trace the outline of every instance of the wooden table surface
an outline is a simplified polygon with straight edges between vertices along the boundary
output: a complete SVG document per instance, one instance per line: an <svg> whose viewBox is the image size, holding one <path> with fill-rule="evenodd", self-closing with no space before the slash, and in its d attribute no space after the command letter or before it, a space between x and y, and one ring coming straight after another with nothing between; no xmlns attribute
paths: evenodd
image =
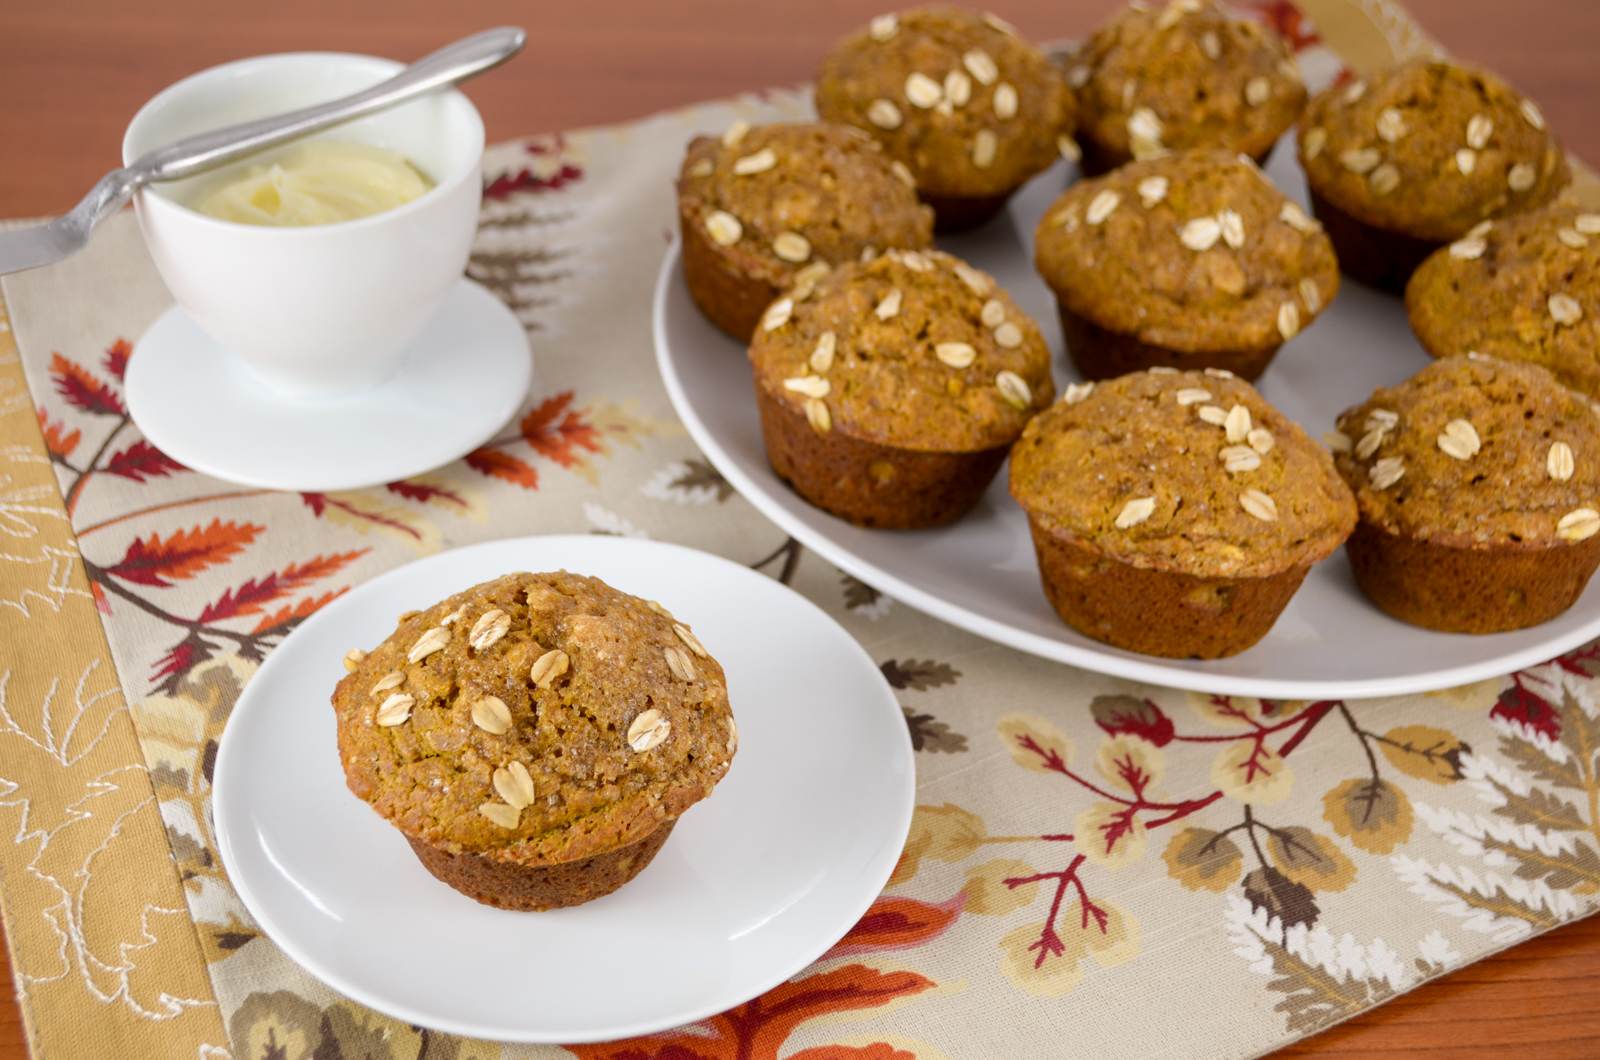
<svg viewBox="0 0 1600 1060"><path fill-rule="evenodd" d="M531 34L526 54L468 88L487 121L489 139L623 120L692 101L806 79L831 39L887 5L873 0L820 0L759 4L730 0L586 0L560 5L481 0L470 4L384 0L278 0L268 5L219 5L213 0L159 0L137 4L95 0L32 4L15 0L0 11L0 218L63 212L117 159L122 129L138 106L163 86L194 70L246 55L297 49L348 50L412 58L467 32L499 23L524 24ZM1459 971L1299 1046L1291 1052L1349 1056L1530 1054L1543 1058L1600 1056L1600 917L1574 924ZM1409 0L1412 13L1457 56L1493 67L1539 103L1570 150L1600 163L1600 4L1593 0ZM1117 6L1117 0L991 0L990 6L1036 39L1082 35ZM25 1058L20 1018L8 992L0 1000L0 1060ZM6 987L11 983L9 963L0 951Z"/></svg>

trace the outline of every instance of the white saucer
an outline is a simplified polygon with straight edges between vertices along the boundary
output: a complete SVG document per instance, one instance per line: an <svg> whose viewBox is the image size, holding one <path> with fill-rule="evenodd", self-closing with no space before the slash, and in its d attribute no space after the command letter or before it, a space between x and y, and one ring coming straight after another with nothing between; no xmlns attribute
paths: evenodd
<svg viewBox="0 0 1600 1060"><path fill-rule="evenodd" d="M386 382L352 396L324 401L295 401L274 395L239 359L220 348L176 305L161 315L138 342L126 376L126 400L135 423L153 444L186 466L224 480L271 489L315 491L350 489L398 480L439 467L467 453L492 436L519 407L531 381L532 364L524 329L511 311L479 284L462 278L410 348L400 369Z"/></svg>
<svg viewBox="0 0 1600 1060"><path fill-rule="evenodd" d="M887 881L907 835L914 799L913 755L901 710L874 663L847 633L813 604L768 577L709 554L649 541L598 536L551 536L493 542L432 556L367 582L315 614L274 651L240 696L222 738L214 773L213 813L222 859L236 891L266 934L310 972L350 998L417 1025L500 1041L579 1043L655 1032L724 1011L784 981L820 956L861 917ZM613 895L570 909L541 913L507 912L480 905L436 881L418 863L400 833L345 789L328 698L350 646L371 647L392 631L396 615L507 571L559 569L597 575L620 589L659 600L688 623L725 668L741 743L731 771L708 799L689 810L647 870Z"/></svg>
<svg viewBox="0 0 1600 1060"><path fill-rule="evenodd" d="M1498 676L1536 664L1600 636L1600 577L1565 614L1533 628L1482 636L1433 632L1405 624L1379 611L1357 589L1342 550L1313 570L1268 635L1257 646L1231 658L1199 661L1146 657L1086 638L1059 621L1042 592L1026 517L1008 494L1004 468L978 506L952 526L926 531L885 531L859 528L809 505L772 471L765 452L743 347L708 323L688 296L676 243L662 262L655 295L654 328L658 365L671 401L697 445L733 486L768 518L830 562L910 606L996 642L1086 669L1160 685L1212 693L1285 699L1358 698L1424 692ZM1365 399L1373 388L1398 383L1431 362L1406 325L1403 301L1345 280L1325 316L1281 350L1258 384L1264 396L1316 438L1331 427L1338 412ZM1032 242L1037 221L1068 182L1066 167L1060 164L1028 184L994 222L939 244L992 274L1040 325L1054 352L1058 392L1077 375L1069 371L1053 298L1033 268ZM1286 194L1305 202L1305 184L1289 142L1276 151L1266 172Z"/></svg>

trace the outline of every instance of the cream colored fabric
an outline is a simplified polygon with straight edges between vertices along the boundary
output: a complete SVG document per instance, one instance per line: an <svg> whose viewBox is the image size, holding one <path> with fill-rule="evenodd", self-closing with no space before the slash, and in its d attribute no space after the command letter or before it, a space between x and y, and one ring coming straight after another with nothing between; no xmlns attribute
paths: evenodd
<svg viewBox="0 0 1600 1060"><path fill-rule="evenodd" d="M341 999L302 972L256 931L222 873L208 814L210 764L229 709L265 654L329 595L422 554L490 537L569 531L648 535L719 552L784 580L834 614L880 663L900 696L918 748L920 808L906 853L884 898L840 946L798 978L728 1016L630 1045L576 1048L580 1056L822 1057L1254 1054L1324 1027L1503 946L1594 910L1600 885L1600 648L1453 693L1353 704L1266 703L1184 695L1087 674L997 647L894 604L800 548L757 514L704 462L677 423L653 369L648 297L675 218L669 180L690 134L808 112L803 96L778 92L590 132L498 145L487 158L491 192L470 272L512 305L530 329L538 377L525 414L469 459L397 486L318 496L236 488L177 467L144 443L123 412L120 375L132 342L169 303L129 215L112 219L80 257L3 282L13 315L0 341L0 705L0 891L31 1038L41 1056L415 1057L553 1057L566 1052L464 1041L408 1027ZM1427 45L1399 13L1371 0L1306 0L1305 6L1360 67ZM1341 58L1310 43L1301 58L1312 79L1331 79Z"/></svg>

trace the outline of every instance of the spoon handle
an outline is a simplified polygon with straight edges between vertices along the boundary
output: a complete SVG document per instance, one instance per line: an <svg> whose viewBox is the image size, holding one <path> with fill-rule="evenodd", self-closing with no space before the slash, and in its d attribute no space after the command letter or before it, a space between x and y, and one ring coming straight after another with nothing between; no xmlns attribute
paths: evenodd
<svg viewBox="0 0 1600 1060"><path fill-rule="evenodd" d="M297 110L193 135L143 155L126 166L130 188L150 182L178 180L231 163L262 150L380 111L475 75L507 61L523 47L526 32L516 27L500 27L469 36L435 51L374 86L345 97Z"/></svg>

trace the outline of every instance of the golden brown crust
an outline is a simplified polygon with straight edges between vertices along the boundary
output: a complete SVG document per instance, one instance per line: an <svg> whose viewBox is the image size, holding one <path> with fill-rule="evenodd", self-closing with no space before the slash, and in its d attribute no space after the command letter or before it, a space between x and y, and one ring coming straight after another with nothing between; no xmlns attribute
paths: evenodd
<svg viewBox="0 0 1600 1060"><path fill-rule="evenodd" d="M1525 628L1548 621L1568 609L1579 597L1600 561L1600 535L1563 549L1522 550L1493 547L1459 547L1391 532L1363 519L1345 546L1357 584L1374 604L1393 617L1420 627L1450 632L1482 634Z"/></svg>
<svg viewBox="0 0 1600 1060"><path fill-rule="evenodd" d="M707 795L729 766L736 742L723 673L715 660L694 650L669 615L596 579L565 573L509 575L465 590L425 610L404 615L393 634L369 653L334 691L340 754L349 788L409 838L450 854L474 853L490 861L531 867L580 860L640 841ZM663 722L669 727L658 741L637 739Z"/></svg>
<svg viewBox="0 0 1600 1060"><path fill-rule="evenodd" d="M826 415L825 432L914 452L969 453L1004 447L1014 440L1033 411L1049 404L1054 392L1049 370L1049 351L1037 327L989 276L939 251L891 251L869 262L842 266L817 282L811 296L780 299L758 327L749 351L758 388L803 413L809 405L815 417Z"/></svg>
<svg viewBox="0 0 1600 1060"><path fill-rule="evenodd" d="M1077 540L1103 557L1133 567L1210 579L1264 578L1307 567L1327 556L1348 536L1356 520L1355 505L1326 452L1243 381L1210 373L1169 371L1137 373L1093 385L1087 394L1078 389L1031 422L1011 455L1010 492L1040 527L1062 540Z"/></svg>
<svg viewBox="0 0 1600 1060"><path fill-rule="evenodd" d="M824 119L858 126L881 141L890 155L909 166L924 196L964 199L1005 195L1056 160L1058 137L1072 133L1075 105L1061 72L1038 50L995 19L960 9L940 7L906 11L881 18L838 43L821 64L816 87L817 110Z"/></svg>
<svg viewBox="0 0 1600 1060"><path fill-rule="evenodd" d="M1299 122L1299 157L1313 193L1361 224L1437 243L1455 239L1483 220L1535 208L1551 200L1571 179L1565 156L1535 107L1493 74L1443 61L1417 59L1352 83L1333 85L1312 100Z"/></svg>
<svg viewBox="0 0 1600 1060"><path fill-rule="evenodd" d="M1337 469L1354 491L1363 521L1406 537L1459 548L1490 548L1510 551L1560 549L1571 544L1560 532L1561 519L1576 510L1600 507L1600 417L1588 403L1537 366L1481 357L1455 357L1435 362L1399 386L1378 389L1367 401L1343 412L1337 423L1350 448L1336 455ZM1560 446L1565 451L1552 457L1551 448Z"/></svg>
<svg viewBox="0 0 1600 1060"><path fill-rule="evenodd" d="M1079 182L1058 198L1040 221L1036 236L1035 265L1064 308L1104 328L1177 353L1259 351L1267 354L1314 320L1338 292L1338 271L1331 246L1319 226L1271 185L1254 165L1222 151L1197 151L1127 164L1104 177Z"/></svg>
<svg viewBox="0 0 1600 1060"><path fill-rule="evenodd" d="M1163 7L1125 9L1100 28L1068 64L1068 80L1077 90L1082 112L1079 136L1093 171L1102 172L1131 160L1174 150L1218 148L1263 159L1303 109L1307 94L1289 49L1279 36L1256 21L1229 17L1215 3L1178 0Z"/></svg>
<svg viewBox="0 0 1600 1060"><path fill-rule="evenodd" d="M1550 370L1562 383L1600 398L1600 214L1567 202L1499 221L1435 253L1414 273L1405 295L1410 322L1422 345L1436 358L1474 351L1489 356L1534 363Z"/></svg>
<svg viewBox="0 0 1600 1060"><path fill-rule="evenodd" d="M1239 653L1256 643L1268 632L1305 577L1310 566L1293 566L1268 576L1233 578L1198 577L1173 571L1137 566L1102 551L1092 542L1053 529L1030 515L1030 525L1045 594L1062 621L1087 636L1131 651L1171 658L1220 658Z"/></svg>
<svg viewBox="0 0 1600 1060"><path fill-rule="evenodd" d="M538 911L581 904L615 891L647 867L671 833L676 822L670 820L640 840L591 857L550 865L520 865L469 852L453 853L415 839L408 840L417 858L432 875L452 888L486 905L518 911Z"/></svg>
<svg viewBox="0 0 1600 1060"><path fill-rule="evenodd" d="M1007 445L971 452L919 452L871 442L838 430L818 431L800 409L757 384L756 395L765 448L774 471L810 503L860 526L891 529L924 528L948 524L964 514L982 497L1007 454Z"/></svg>

